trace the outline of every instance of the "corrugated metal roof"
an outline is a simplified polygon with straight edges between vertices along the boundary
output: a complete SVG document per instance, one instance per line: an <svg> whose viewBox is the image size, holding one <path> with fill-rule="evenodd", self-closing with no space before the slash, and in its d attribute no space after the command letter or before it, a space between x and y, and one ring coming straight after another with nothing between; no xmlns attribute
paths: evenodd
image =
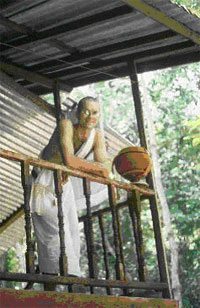
<svg viewBox="0 0 200 308"><path fill-rule="evenodd" d="M132 56L137 63L139 72L170 65L182 62L188 62L200 59L198 55L199 49L192 41L192 33L191 40L171 31L167 27L127 5L125 1L115 0L110 1L104 0L79 0L67 1L63 0L33 1L22 0L15 2L4 2L1 9L3 17L26 28L27 35L14 31L11 26L0 27L0 32L2 44L2 53L4 60L9 61L34 71L56 78L60 78L72 86L77 86L105 79L128 75L127 56ZM151 5L176 21L180 22L190 30L200 34L200 20L183 9L167 0L154 1L150 0L142 0L146 4ZM22 79L17 81L39 94L48 92L47 88L35 83L26 82ZM111 66L107 63L107 59L112 60Z"/></svg>
<svg viewBox="0 0 200 308"><path fill-rule="evenodd" d="M36 157L47 143L55 127L55 118L34 104L27 98L29 91L16 84L13 79L9 77L5 74L0 72L1 83L0 88L0 149L5 149ZM19 163L0 158L0 222L4 221L7 218L23 204L23 190L21 184L21 169ZM0 236L0 255L9 247L15 244L24 234L24 225L23 218L20 218L12 225L7 228ZM108 150L110 154L114 155L122 148L132 143L130 143L120 136L110 128L106 128L105 136L108 143ZM24 95L19 94L23 92Z"/></svg>

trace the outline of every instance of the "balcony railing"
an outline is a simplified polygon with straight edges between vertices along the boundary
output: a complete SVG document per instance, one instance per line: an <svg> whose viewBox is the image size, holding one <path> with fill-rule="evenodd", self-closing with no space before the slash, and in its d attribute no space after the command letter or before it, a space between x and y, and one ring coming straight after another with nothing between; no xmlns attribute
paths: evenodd
<svg viewBox="0 0 200 308"><path fill-rule="evenodd" d="M25 155L4 150L0 150L0 157L10 160L20 162L21 166L21 178L24 194L24 207L25 221L26 243L26 273L16 273L0 272L0 279L10 281L47 283L54 283L68 286L70 292L73 292L73 285L90 286L90 293L94 293L94 287L98 287L105 288L108 295L112 293L112 288L118 288L122 290L122 294L127 295L127 290L135 289L154 290L162 292L163 297L170 298L169 286L165 274L166 265L158 255L164 252L158 248L163 246L159 244L160 227L158 218L151 209L156 243L158 265L160 276L160 281L156 282L147 282L145 274L145 264L142 229L141 218L141 200L146 198L148 199L154 196L154 192L148 188L100 177L84 172L68 168L65 166L29 157ZM31 226L31 214L29 202L31 188L29 183L30 171L30 166L35 166L48 169L54 171L55 192L57 200L58 210L58 220L60 243L60 260L59 258L60 271L59 276L40 274L35 273L34 257L34 247ZM70 176L82 178L87 211L85 215L79 218L79 222L83 222L86 242L89 274L89 278L69 277L67 271L67 257L65 252L63 212L62 209L62 195L61 174L63 170ZM123 252L123 244L119 214L119 209L127 207L128 211L132 223L130 227L133 229L135 247L137 258L138 281L127 281L126 276L126 262ZM90 200L90 181L97 182L108 186L108 194L109 206L100 210L92 211ZM105 279L98 279L96 274L94 257L95 251L93 231L93 219L98 219L105 271ZM105 235L104 217L109 213L112 218L113 239L115 255L115 280L111 279L108 257L107 247L105 239ZM128 191L128 197L126 201L117 204L115 188L119 188Z"/></svg>

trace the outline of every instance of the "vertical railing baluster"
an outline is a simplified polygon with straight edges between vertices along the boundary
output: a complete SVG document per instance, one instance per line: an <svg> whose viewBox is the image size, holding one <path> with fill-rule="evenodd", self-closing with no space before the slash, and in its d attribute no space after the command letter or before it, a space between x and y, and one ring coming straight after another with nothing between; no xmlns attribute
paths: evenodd
<svg viewBox="0 0 200 308"><path fill-rule="evenodd" d="M21 162L21 180L23 188L24 198L24 202L25 222L26 242L26 246L27 246L25 255L26 261L26 272L29 273L33 273L35 272L34 265L34 243L32 239L31 232L31 219L30 202L30 198L31 186L29 181L30 169L29 165L26 161L22 161L24 162Z"/></svg>
<svg viewBox="0 0 200 308"><path fill-rule="evenodd" d="M105 236L104 227L103 218L101 214L99 215L98 216L99 224L101 235L102 243L104 258L104 262L106 274L106 278L107 280L110 279L109 266L108 260L107 249L105 240ZM111 289L108 287L106 287L107 294L109 295L113 294L111 292Z"/></svg>
<svg viewBox="0 0 200 308"><path fill-rule="evenodd" d="M121 279L126 280L125 263L123 249L123 244L122 237L121 226L119 216L119 208L116 208L116 213L118 229L119 235L118 234L119 240L120 255L121 265L122 263L122 268ZM127 289L123 289L123 295L126 296L128 295L128 291Z"/></svg>
<svg viewBox="0 0 200 308"><path fill-rule="evenodd" d="M144 249L142 232L141 223L141 214L140 216L141 205L140 196L138 192L134 191L131 193L131 197L129 197L129 211L132 223L135 240L136 251L138 264L138 276L140 281L145 281L145 270L144 253Z"/></svg>
<svg viewBox="0 0 200 308"><path fill-rule="evenodd" d="M122 237L121 226L119 216L119 210L121 209L117 208L116 209L116 215L118 228L119 236L118 234L119 238L119 242L120 254L121 262L123 266L123 279L125 279L125 263L123 249L123 242Z"/></svg>
<svg viewBox="0 0 200 308"><path fill-rule="evenodd" d="M54 179L55 191L57 200L58 210L58 225L59 229L60 249L60 254L59 261L60 271L60 275L66 276L68 271L67 258L65 250L65 238L64 223L64 219L62 205L62 182L61 171L59 170L55 170L54 173Z"/></svg>
<svg viewBox="0 0 200 308"><path fill-rule="evenodd" d="M119 220L117 216L116 205L115 189L113 185L111 184L109 185L108 186L109 202L110 206L112 215L112 223L113 229L114 241L116 260L115 268L116 272L116 279L123 280L125 279L125 270L121 259L120 246L120 240L119 242L120 235L120 231Z"/></svg>
<svg viewBox="0 0 200 308"><path fill-rule="evenodd" d="M86 213L87 218L85 222L84 220L84 226L86 239L87 249L88 259L89 273L89 277L91 278L95 278L96 276L95 266L94 257L94 239L92 223L91 200L90 202L90 198L91 192L90 186L90 182L88 179L84 178L83 179L83 189L86 201L87 215ZM93 292L94 288L92 287L90 288L91 292L92 294Z"/></svg>

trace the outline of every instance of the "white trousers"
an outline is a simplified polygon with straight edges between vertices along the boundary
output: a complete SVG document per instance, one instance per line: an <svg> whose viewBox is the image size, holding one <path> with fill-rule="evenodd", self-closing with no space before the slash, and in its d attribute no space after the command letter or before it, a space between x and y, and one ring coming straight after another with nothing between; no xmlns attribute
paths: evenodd
<svg viewBox="0 0 200 308"><path fill-rule="evenodd" d="M58 222L58 216L57 218L58 209L56 203L54 188L54 181L53 172L48 170L43 169L39 174L32 186L30 204L35 233L38 247L38 251L39 267L41 272L50 273L59 273L59 266L60 246ZM66 252L68 263L68 273L74 275L81 276L81 273L79 265L80 253L80 241L78 219L77 209L81 209L86 208L86 203L83 191L82 179L70 177L67 183L63 184L62 204L64 219L65 243ZM99 204L108 198L107 186L101 184L92 182L91 185L91 207Z"/></svg>
<svg viewBox="0 0 200 308"><path fill-rule="evenodd" d="M54 185L53 172L48 170L42 170L35 181L33 185L30 203L32 211L32 216L38 248L39 267L41 272L50 273L59 273L59 266L60 246L58 222L58 209L56 204L56 200L54 192ZM64 218L65 244L66 252L68 263L68 273L80 276L81 274L79 265L80 251L80 243L78 219L73 189L70 178L69 180L63 187L62 202L62 206Z"/></svg>

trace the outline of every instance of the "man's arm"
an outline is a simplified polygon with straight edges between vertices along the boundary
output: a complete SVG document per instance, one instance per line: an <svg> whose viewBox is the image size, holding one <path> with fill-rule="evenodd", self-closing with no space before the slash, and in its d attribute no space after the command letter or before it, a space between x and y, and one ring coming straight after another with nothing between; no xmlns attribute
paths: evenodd
<svg viewBox="0 0 200 308"><path fill-rule="evenodd" d="M111 161L108 157L107 151L106 148L105 140L101 132L97 130L95 138L94 151L94 160L97 162L101 163L107 170L111 171L111 165L112 165Z"/></svg>
<svg viewBox="0 0 200 308"><path fill-rule="evenodd" d="M61 119L59 123L60 142L62 153L63 159L65 164L67 164L68 160L71 155L74 155L73 136L73 125L71 121L67 119Z"/></svg>

